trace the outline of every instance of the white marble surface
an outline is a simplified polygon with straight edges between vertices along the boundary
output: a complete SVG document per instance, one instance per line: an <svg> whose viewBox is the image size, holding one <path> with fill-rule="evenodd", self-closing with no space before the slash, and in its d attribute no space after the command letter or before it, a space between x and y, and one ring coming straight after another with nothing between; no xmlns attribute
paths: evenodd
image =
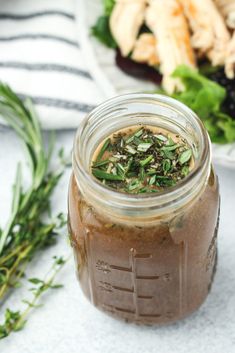
<svg viewBox="0 0 235 353"><path fill-rule="evenodd" d="M234 234L235 224L235 171L218 167L216 169L220 179L222 201L221 214L221 221L219 233L219 259L218 268L211 294L199 311L189 318L168 327L140 327L116 321L93 308L83 296L76 281L72 261L66 266L60 274L58 280L64 283L64 288L43 297L44 306L31 313L28 323L23 331L13 334L0 342L0 353L96 353L150 353L154 352L161 353L235 353L235 238ZM18 141L13 132L6 129L0 131L0 224L3 225L6 220L10 205L11 187L15 171L16 161L22 159L22 151ZM64 234L57 245L36 258L31 264L28 272L30 276L39 276L44 273L50 265L52 255L57 254L66 254L71 252ZM53 210L66 210L66 200L67 188L70 171L68 170L54 196L53 203ZM64 145L68 151L71 149L74 132L62 132L57 135L57 142L59 146ZM20 300L28 294L24 289L20 289L17 293L12 295L5 305L15 309L21 307Z"/></svg>

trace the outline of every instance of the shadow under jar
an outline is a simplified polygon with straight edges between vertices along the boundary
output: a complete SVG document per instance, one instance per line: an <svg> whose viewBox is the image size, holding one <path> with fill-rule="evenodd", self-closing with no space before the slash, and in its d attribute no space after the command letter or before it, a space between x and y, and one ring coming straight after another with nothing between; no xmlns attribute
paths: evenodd
<svg viewBox="0 0 235 353"><path fill-rule="evenodd" d="M74 251L77 275L82 289L87 298L98 308L118 318L137 323L150 324L162 324L176 321L190 314L202 304L210 290L216 266L217 242L217 234L219 218L219 201L218 182L211 165L211 154L209 137L198 117L187 107L175 100L161 95L132 94L114 98L102 104L87 116L78 128L73 151L73 170L69 190L69 228L71 243ZM184 138L193 151L194 166L191 172L174 186L157 193L147 194L128 194L115 191L106 187L91 175L90 166L95 150L105 138L118 130L138 124L163 128Z"/></svg>

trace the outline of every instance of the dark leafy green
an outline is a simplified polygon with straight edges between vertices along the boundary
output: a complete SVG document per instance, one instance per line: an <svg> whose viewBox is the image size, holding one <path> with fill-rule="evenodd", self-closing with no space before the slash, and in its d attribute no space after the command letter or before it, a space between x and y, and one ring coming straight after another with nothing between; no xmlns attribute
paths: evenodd
<svg viewBox="0 0 235 353"><path fill-rule="evenodd" d="M118 47L111 33L109 23L109 18L114 6L115 2L115 0L103 0L104 14L105 15L100 16L97 21L95 25L91 28L91 31L92 35L96 37L101 43L110 48L114 48Z"/></svg>
<svg viewBox="0 0 235 353"><path fill-rule="evenodd" d="M109 22L109 16L105 16L107 15L99 17L96 23L91 29L91 31L92 35L96 37L99 41L105 45L110 48L116 48L117 46L116 42L115 41L112 36L110 29Z"/></svg>

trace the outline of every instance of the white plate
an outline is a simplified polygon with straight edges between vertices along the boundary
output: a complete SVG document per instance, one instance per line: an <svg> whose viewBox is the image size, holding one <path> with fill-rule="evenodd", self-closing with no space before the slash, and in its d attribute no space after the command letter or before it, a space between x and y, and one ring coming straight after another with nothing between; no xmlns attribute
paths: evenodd
<svg viewBox="0 0 235 353"><path fill-rule="evenodd" d="M103 93L105 97L110 98L116 95L126 93L142 91L148 91L156 89L156 85L130 77L121 71L115 64L115 54L114 50L106 48L90 35L91 30L90 30L103 10L102 5L102 0L76 0L76 10L79 41L83 49L83 53L89 70L99 88ZM223 145L212 144L214 162L227 167L235 168L235 143L231 144Z"/></svg>

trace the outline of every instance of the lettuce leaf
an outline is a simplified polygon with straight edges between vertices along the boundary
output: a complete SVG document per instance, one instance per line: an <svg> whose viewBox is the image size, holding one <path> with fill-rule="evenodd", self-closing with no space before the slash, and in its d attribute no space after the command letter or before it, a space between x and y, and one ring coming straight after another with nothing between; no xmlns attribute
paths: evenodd
<svg viewBox="0 0 235 353"><path fill-rule="evenodd" d="M109 23L109 18L115 4L115 0L103 0L104 11L104 15L99 17L96 23L91 29L91 34L98 39L101 43L110 48L114 48L118 47L111 33Z"/></svg>
<svg viewBox="0 0 235 353"><path fill-rule="evenodd" d="M100 17L99 17L95 25L91 28L91 32L93 36L97 38L100 42L110 48L116 48L117 46L116 42L115 41L112 36L109 25L109 17L107 16L102 16Z"/></svg>
<svg viewBox="0 0 235 353"><path fill-rule="evenodd" d="M110 16L112 11L115 4L115 0L103 0L103 4L105 12L106 17L107 16Z"/></svg>
<svg viewBox="0 0 235 353"><path fill-rule="evenodd" d="M200 117L208 131L212 141L218 143L230 143L235 141L235 121L228 115L223 112L221 107L226 95L226 91L223 87L202 75L195 70L181 64L174 72L172 76L176 78L180 78L185 87L185 91L174 93L172 96L185 104L189 107Z"/></svg>

